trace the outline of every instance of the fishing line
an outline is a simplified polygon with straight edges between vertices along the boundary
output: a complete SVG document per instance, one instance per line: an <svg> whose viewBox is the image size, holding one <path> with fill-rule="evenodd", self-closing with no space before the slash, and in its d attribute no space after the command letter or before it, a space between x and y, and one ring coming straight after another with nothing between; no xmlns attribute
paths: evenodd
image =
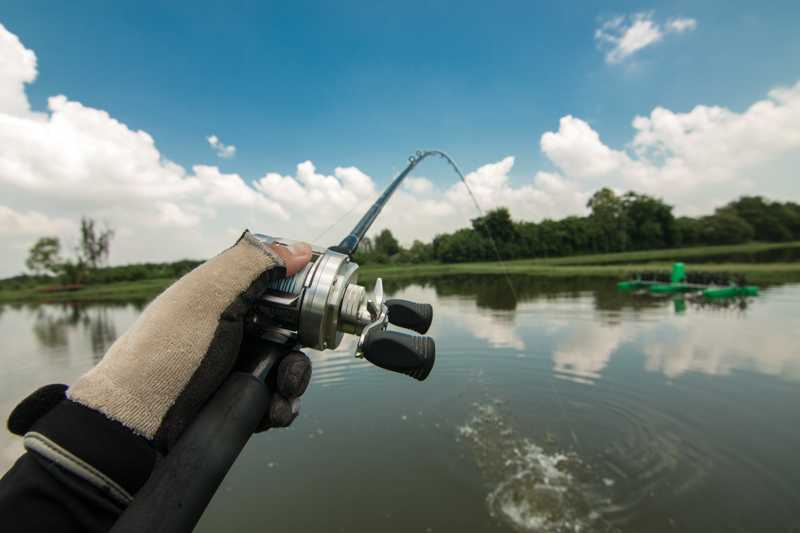
<svg viewBox="0 0 800 533"><path fill-rule="evenodd" d="M485 218L484 212L479 205L477 199L460 169L451 157L447 154L438 150L433 150L428 152L437 154L446 159L454 169L461 179L474 203L481 218ZM499 262L501 266L506 280L516 304L519 304L516 292L511 281L508 270L500 254L487 223L484 227L488 238Z"/></svg>
<svg viewBox="0 0 800 533"><path fill-rule="evenodd" d="M577 448L581 455L583 455L578 438L566 413L562 400L555 387L555 383L552 375L542 362L543 370L548 377L553 394L557 401L562 417L566 423ZM540 357L534 357L538 361Z"/></svg>
<svg viewBox="0 0 800 533"><path fill-rule="evenodd" d="M546 367L543 370L548 377L553 395L556 399L559 407L560 412L569 429L576 446L581 453L579 440L566 413L564 403L555 386L555 382L551 373ZM432 153L436 153L446 159L454 169L461 179L474 203L481 217L485 217L483 212L465 177L457 165L450 156L443 152L438 150L424 152L424 157ZM496 256L502 267L506 281L510 289L515 302L518 306L519 301L507 268L503 261L490 230L488 224L484 224L485 230Z"/></svg>
<svg viewBox="0 0 800 533"><path fill-rule="evenodd" d="M485 215L478 202L463 173L451 157L443 151L437 150L423 150L409 157L409 163L405 170L399 174L349 235L342 242L340 246L353 251L357 248L358 244L387 201L406 176L423 160L430 155L438 155L445 159L453 168L460 178L472 200L481 218L485 219ZM485 232L500 265L509 288L516 306L520 303L509 274L508 269L502 258L494 238L487 224L484 224ZM561 414L569 429L576 446L580 449L580 444L577 436L566 414L564 404L556 388L552 375L544 368L550 382L551 390L557 401ZM320 235L315 241L319 239L368 198L373 195L368 195Z"/></svg>
<svg viewBox="0 0 800 533"><path fill-rule="evenodd" d="M320 235L310 242L310 244L314 244L324 236L328 232L361 205L367 200L376 195L378 191L374 191L366 196L360 201L337 220L326 229Z"/></svg>

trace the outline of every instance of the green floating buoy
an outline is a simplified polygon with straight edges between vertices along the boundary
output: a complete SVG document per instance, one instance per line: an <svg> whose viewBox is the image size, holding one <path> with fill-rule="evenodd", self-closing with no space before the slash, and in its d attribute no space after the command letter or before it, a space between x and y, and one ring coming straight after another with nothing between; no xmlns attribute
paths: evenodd
<svg viewBox="0 0 800 533"><path fill-rule="evenodd" d="M673 264L670 282L652 281L642 281L638 275L636 280L621 282L617 284L619 290L636 290L648 287L651 293L658 294L677 294L689 292L700 292L708 299L716 299L755 296L758 294L758 286L738 286L733 282L728 286L721 286L687 283L684 263L678 262Z"/></svg>
<svg viewBox="0 0 800 533"><path fill-rule="evenodd" d="M715 298L723 298L743 296L756 296L758 291L758 286L747 286L743 287L735 286L730 287L710 288L703 290L704 297L712 299Z"/></svg>
<svg viewBox="0 0 800 533"><path fill-rule="evenodd" d="M652 293L657 293L661 294L668 293L676 293L687 292L697 290L697 288L689 285L675 284L666 284L662 285L654 285L649 288Z"/></svg>
<svg viewBox="0 0 800 533"><path fill-rule="evenodd" d="M673 263L671 278L671 283L675 284L676 283L680 283L685 281L685 267L684 263L680 262Z"/></svg>

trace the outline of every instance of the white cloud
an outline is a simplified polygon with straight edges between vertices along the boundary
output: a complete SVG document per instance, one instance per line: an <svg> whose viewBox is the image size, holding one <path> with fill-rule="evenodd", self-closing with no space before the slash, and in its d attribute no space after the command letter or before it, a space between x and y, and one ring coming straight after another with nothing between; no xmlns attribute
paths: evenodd
<svg viewBox="0 0 800 533"><path fill-rule="evenodd" d="M333 176L318 174L311 161L306 161L297 165L297 177L283 176L276 173L268 173L253 184L256 189L274 202L292 212L295 221L302 221L302 227L312 229L311 234L326 228L330 222L337 219L360 202L364 197L372 195L375 191L373 182L370 178L354 167L344 168L335 168Z"/></svg>
<svg viewBox="0 0 800 533"><path fill-rule="evenodd" d="M625 332L621 328L608 326L597 322L581 322L577 324L571 322L567 332L563 334L558 346L554 351L552 356L554 364L553 369L558 377L585 384L594 384L595 380L601 379L601 372L608 364L612 356L625 339Z"/></svg>
<svg viewBox="0 0 800 533"><path fill-rule="evenodd" d="M540 143L542 149L554 163L565 171L567 175L578 178L609 174L625 163L625 154L612 150L601 142L598 134L584 121L570 115L560 118L560 125L558 133L548 132L542 135Z"/></svg>
<svg viewBox="0 0 800 533"><path fill-rule="evenodd" d="M528 220L539 220L553 217L560 218L569 214L586 214L585 206L590 194L576 182L566 180L557 173L538 172L534 177L531 184L524 184L515 188L509 184L509 174L515 162L515 157L508 157L500 162L482 166L477 171L467 174L465 178L482 209L487 211L500 206L508 207L513 218ZM463 184L457 183L444 194L446 200L474 217L475 210L473 202Z"/></svg>
<svg viewBox="0 0 800 533"><path fill-rule="evenodd" d="M213 149L215 149L218 156L225 159L229 159L235 156L236 147L232 145L225 145L219 141L219 140L214 134L206 138L209 143Z"/></svg>
<svg viewBox="0 0 800 533"><path fill-rule="evenodd" d="M689 18L681 18L677 19L672 19L668 20L666 24L667 32L677 32L679 33L688 30L693 30L696 26L696 20Z"/></svg>
<svg viewBox="0 0 800 533"><path fill-rule="evenodd" d="M268 199L262 194L250 187L236 174L222 174L217 167L197 165L193 167L196 178L204 193L204 201L207 205L216 206L243 207L258 210L278 217L286 221L290 217L279 203Z"/></svg>
<svg viewBox="0 0 800 533"><path fill-rule="evenodd" d="M198 215L188 213L177 204L170 202L159 202L155 204L158 210L157 215L144 221L146 224L161 227L167 227L188 228L200 225L202 219Z"/></svg>
<svg viewBox="0 0 800 533"><path fill-rule="evenodd" d="M29 211L26 213L19 213L6 206L0 205L0 235L10 235L55 236L67 234L76 231L78 227L74 221L62 218L51 218L41 213L34 211Z"/></svg>
<svg viewBox="0 0 800 533"><path fill-rule="evenodd" d="M414 193L425 193L430 192L434 189L433 183L429 180L423 177L417 178L411 177L406 177L403 182L403 188L410 191Z"/></svg>
<svg viewBox="0 0 800 533"><path fill-rule="evenodd" d="M665 34L672 33L679 33L696 28L696 20L688 18L670 19L665 25L664 29L652 20L652 13L637 13L628 17L630 23L626 23L626 17L618 16L605 22L602 26L595 31L595 39L599 48L606 52L605 61L614 64L619 63L632 56L635 52L662 40Z"/></svg>
<svg viewBox="0 0 800 533"><path fill-rule="evenodd" d="M31 116L30 106L24 91L24 84L33 82L37 75L37 59L34 52L24 47L17 36L10 32L0 23L0 113L15 116Z"/></svg>
<svg viewBox="0 0 800 533"><path fill-rule="evenodd" d="M797 154L800 147L800 82L793 87L770 90L769 99L757 102L741 114L719 107L698 106L688 113L678 113L658 107L647 117L637 116L632 123L637 134L625 150L614 150L603 143L598 134L583 120L570 116L561 119L558 132L546 132L541 139L541 148L554 164L563 170L567 178L573 178L592 183L615 186L668 197L690 205L690 196L702 193L706 199L701 209L708 213L711 207L712 189L719 195L719 187L728 187L732 195L739 191L748 191L757 176L761 187L768 183L768 177L759 174L758 167L786 155ZM775 184L775 191L786 191L797 184L784 178L781 184Z"/></svg>
<svg viewBox="0 0 800 533"><path fill-rule="evenodd" d="M324 234L317 244L337 243L369 207L377 194L373 180L355 167L336 167L331 175L317 170L311 161L300 162L293 177L269 171L254 182L212 166L194 165L189 172L161 155L152 137L144 131L134 131L102 111L57 95L49 99L49 113L30 113L24 86L36 77L36 56L2 27L0 37L0 246L6 252L0 260L0 278L20 271L33 237L51 234L76 236L79 217L86 215L118 229L111 251L111 264L210 257L228 246L244 227L257 232L311 241ZM634 118L635 137L621 151L606 145L588 123L569 114L561 119L558 131L542 134L541 148L558 170L514 174L517 158L509 157L482 166L465 176L484 212L505 205L517 221L587 214L587 198L600 186L628 189L680 200L697 214L707 212L756 181L765 194L772 175L784 184L774 190L800 192L800 185L785 176L795 176L800 156L800 84L771 91L768 98L740 114L718 107L699 106L685 114L657 107L649 116ZM388 227L404 245L467 226L478 213L464 185L451 173L444 182L417 174L406 179L374 225L375 231ZM771 174L762 172L764 163L773 165ZM210 145L220 141L212 135Z"/></svg>

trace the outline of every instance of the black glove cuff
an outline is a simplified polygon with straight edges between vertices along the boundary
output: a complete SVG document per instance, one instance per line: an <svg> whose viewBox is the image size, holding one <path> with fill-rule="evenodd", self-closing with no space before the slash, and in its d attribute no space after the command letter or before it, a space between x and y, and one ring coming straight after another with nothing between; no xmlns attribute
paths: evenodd
<svg viewBox="0 0 800 533"><path fill-rule="evenodd" d="M53 408L66 398L65 393L68 388L65 384L52 384L41 387L20 402L10 414L7 422L7 426L10 432L19 436L23 436L29 431L33 424Z"/></svg>
<svg viewBox="0 0 800 533"><path fill-rule="evenodd" d="M110 480L112 486L117 485L130 495L134 495L147 481L160 459L159 454L144 437L134 435L130 429L98 412L68 400L62 400L59 404L49 410L31 426L26 435L26 448L41 453L58 464L97 485L96 481L76 471L75 464L82 469L81 462L88 466L89 474L99 474L100 478ZM70 460L69 455L74 456L78 461Z"/></svg>

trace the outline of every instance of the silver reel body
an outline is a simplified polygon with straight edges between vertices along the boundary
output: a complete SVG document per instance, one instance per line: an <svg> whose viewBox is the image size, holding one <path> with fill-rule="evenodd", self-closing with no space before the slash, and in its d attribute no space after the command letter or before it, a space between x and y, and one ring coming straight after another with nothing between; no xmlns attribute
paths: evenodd
<svg viewBox="0 0 800 533"><path fill-rule="evenodd" d="M364 287L357 285L358 267L347 255L325 248L312 246L312 259L304 269L294 276L271 283L265 293L254 304L251 324L257 328L261 337L285 345L297 345L317 350L335 349L339 346L345 333L359 336L355 355L385 369L405 374L420 381L427 378L435 361L435 347L433 339L386 330L390 324L425 334L432 321L432 307L428 304L420 304L403 300L384 300L382 282L378 277L373 293L368 295ZM290 245L297 241L256 234L255 237L265 243L280 245Z"/></svg>
<svg viewBox="0 0 800 533"><path fill-rule="evenodd" d="M388 314L382 301L382 283L380 278L376 285L376 293L368 299L365 289L357 284L358 274L358 265L350 261L348 256L320 247L312 246L312 260L299 274L271 283L268 290L256 303L255 323L274 332L296 332L298 341L303 346L318 350L335 349L340 343L345 333L359 335L372 323L370 330L385 329L388 323ZM266 243L281 245L292 245L295 241L256 234L256 238ZM383 316L379 324L372 324Z"/></svg>

